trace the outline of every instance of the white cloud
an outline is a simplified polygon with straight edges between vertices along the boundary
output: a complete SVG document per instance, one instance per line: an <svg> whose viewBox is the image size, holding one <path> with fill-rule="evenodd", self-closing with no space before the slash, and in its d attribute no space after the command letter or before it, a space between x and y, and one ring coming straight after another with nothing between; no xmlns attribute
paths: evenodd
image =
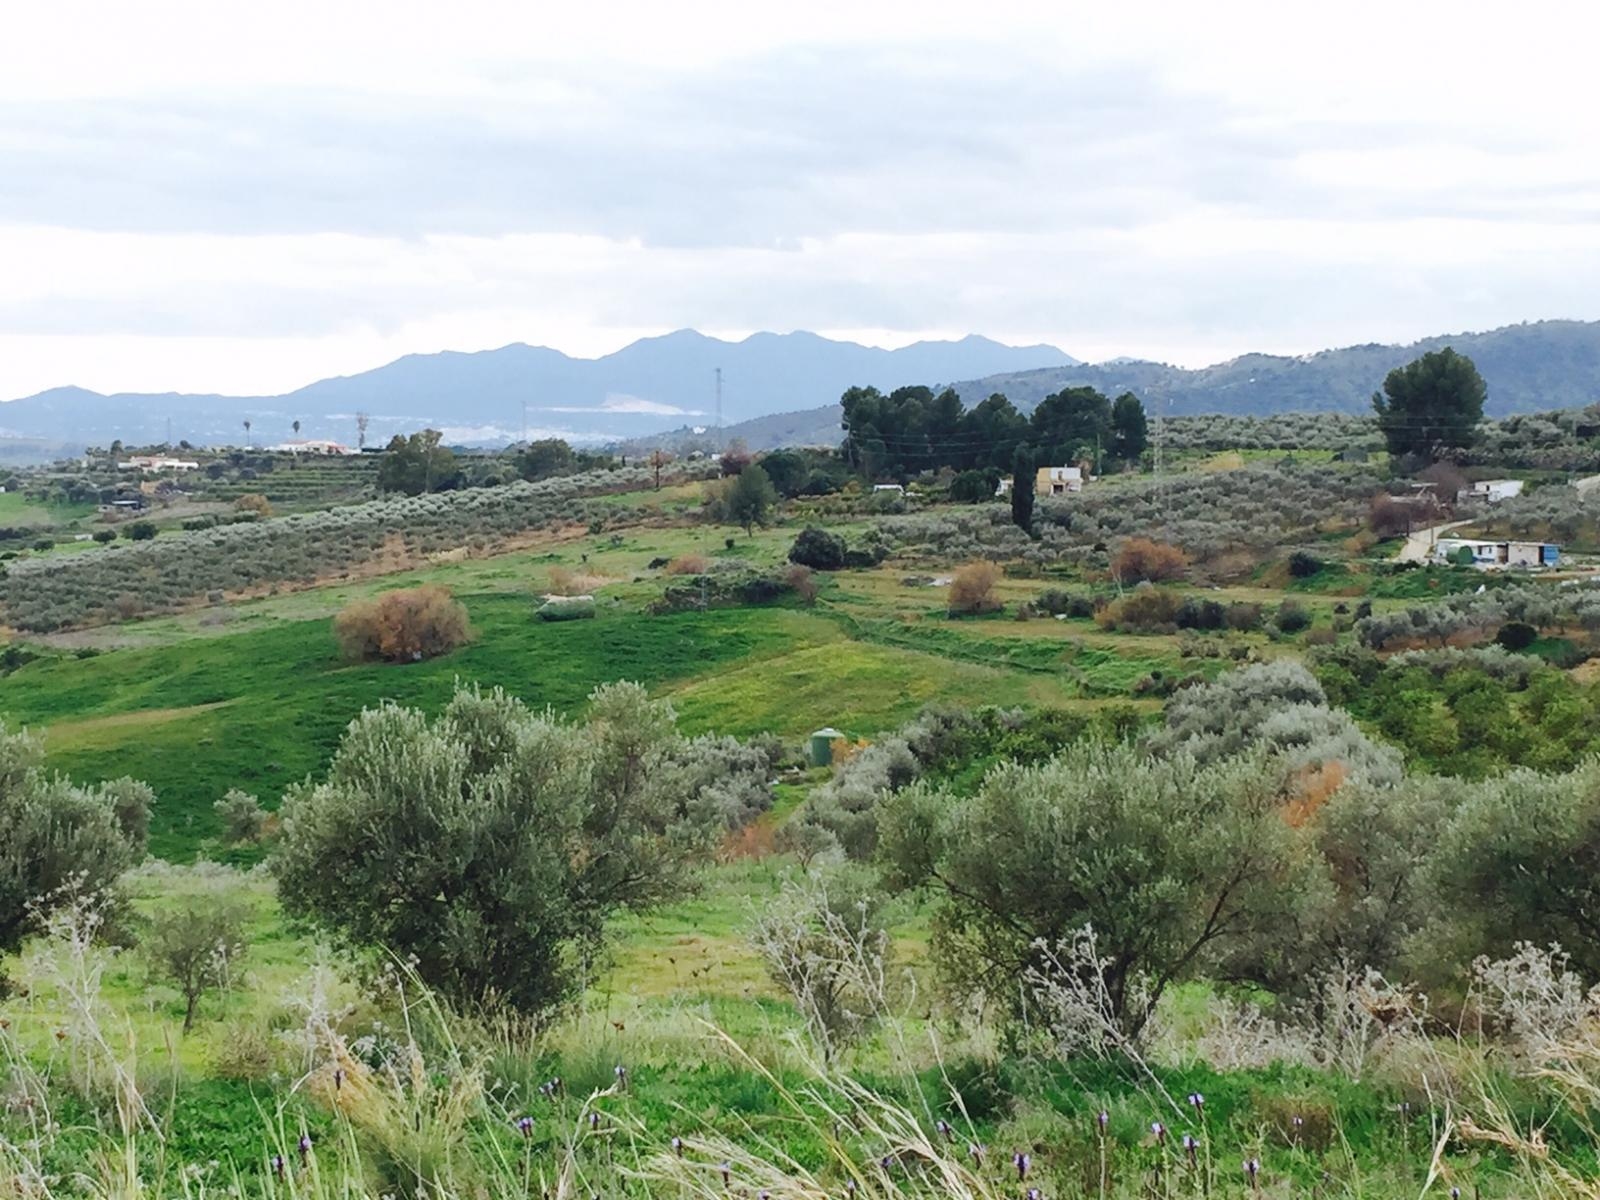
<svg viewBox="0 0 1600 1200"><path fill-rule="evenodd" d="M1553 316L1600 318L1600 84L1588 61L1600 15L1566 4L1354 4L1333 10L1275 3L1056 5L821 1L799 8L725 3L545 5L405 1L247 5L235 0L155 0L133 7L64 0L17 13L0 45L0 398L71 382L100 389L277 392L412 353L528 341L595 356L643 335L691 325L721 335L804 327L885 346L976 331L1014 342L1051 341L1084 358L1137 354L1194 366L1252 349L1295 351Z"/></svg>

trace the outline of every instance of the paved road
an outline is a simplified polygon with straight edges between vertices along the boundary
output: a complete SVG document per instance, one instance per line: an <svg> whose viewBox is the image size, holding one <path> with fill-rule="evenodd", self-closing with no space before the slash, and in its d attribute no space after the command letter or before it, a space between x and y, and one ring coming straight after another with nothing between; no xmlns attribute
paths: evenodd
<svg viewBox="0 0 1600 1200"><path fill-rule="evenodd" d="M1398 561L1424 562L1430 558L1434 543L1440 536L1452 530L1475 523L1473 519L1466 519L1449 522L1415 531L1409 534L1397 557Z"/></svg>

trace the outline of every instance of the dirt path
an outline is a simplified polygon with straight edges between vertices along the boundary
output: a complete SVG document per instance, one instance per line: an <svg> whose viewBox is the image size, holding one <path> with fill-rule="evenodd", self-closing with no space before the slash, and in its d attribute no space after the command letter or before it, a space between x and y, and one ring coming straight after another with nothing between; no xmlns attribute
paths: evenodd
<svg viewBox="0 0 1600 1200"><path fill-rule="evenodd" d="M1397 556L1397 561L1408 562L1426 562L1430 557L1434 544L1441 535L1455 529L1475 523L1474 519L1465 519L1445 523L1414 531L1408 535Z"/></svg>

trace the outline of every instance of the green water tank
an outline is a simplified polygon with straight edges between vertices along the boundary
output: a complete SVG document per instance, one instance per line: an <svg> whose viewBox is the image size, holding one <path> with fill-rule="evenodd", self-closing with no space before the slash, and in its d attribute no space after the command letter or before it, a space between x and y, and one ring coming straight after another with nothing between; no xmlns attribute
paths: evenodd
<svg viewBox="0 0 1600 1200"><path fill-rule="evenodd" d="M819 767L831 766L833 758L833 742L846 736L837 730L830 727L812 733L810 739L810 760L812 765Z"/></svg>

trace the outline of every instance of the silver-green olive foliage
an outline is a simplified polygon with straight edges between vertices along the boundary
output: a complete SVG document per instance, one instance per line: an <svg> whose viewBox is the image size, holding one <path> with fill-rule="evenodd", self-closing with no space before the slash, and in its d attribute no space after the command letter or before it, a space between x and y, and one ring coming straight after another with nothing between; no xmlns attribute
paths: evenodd
<svg viewBox="0 0 1600 1200"><path fill-rule="evenodd" d="M542 1011L566 999L613 917L680 894L694 865L729 822L726 782L699 768L699 743L680 738L670 706L650 700L638 685L619 683L598 688L582 723L534 712L504 692L460 689L437 719L394 704L364 711L348 728L324 780L300 786L285 797L275 868L284 905L351 948L377 948L414 962L422 980L467 1006L504 1003L523 1011Z"/></svg>

